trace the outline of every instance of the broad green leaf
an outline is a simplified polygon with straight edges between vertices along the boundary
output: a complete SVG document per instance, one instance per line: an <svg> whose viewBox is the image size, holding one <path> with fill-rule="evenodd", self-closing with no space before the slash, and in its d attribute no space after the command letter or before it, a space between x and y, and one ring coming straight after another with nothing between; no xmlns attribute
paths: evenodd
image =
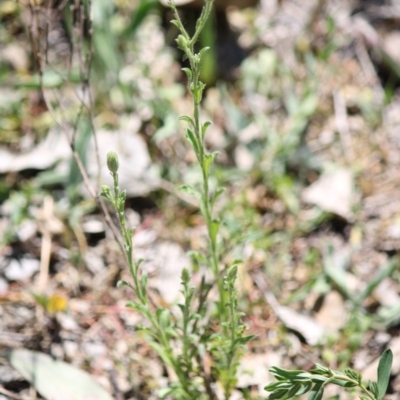
<svg viewBox="0 0 400 400"><path fill-rule="evenodd" d="M87 400L91 399L102 400L112 400L111 395L104 389L86 372L64 362L54 359L46 354L23 349L11 350L10 359L11 365L28 381L32 384L42 397L48 400Z"/></svg>
<svg viewBox="0 0 400 400"><path fill-rule="evenodd" d="M377 383L378 387L378 400L382 399L386 393L390 377L392 365L393 358L393 354L391 350L387 348L382 355L379 361L378 369L377 373L378 379Z"/></svg>

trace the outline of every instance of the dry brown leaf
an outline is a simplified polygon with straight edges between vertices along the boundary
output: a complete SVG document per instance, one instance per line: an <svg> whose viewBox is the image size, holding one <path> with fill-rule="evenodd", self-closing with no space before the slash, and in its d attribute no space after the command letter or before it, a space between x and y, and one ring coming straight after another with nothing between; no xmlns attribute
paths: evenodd
<svg viewBox="0 0 400 400"><path fill-rule="evenodd" d="M354 217L352 210L353 198L353 188L354 184L353 179L353 175L351 171L347 169L341 169L331 173L323 174L318 180L304 190L303 189L302 198L305 202L316 205L325 211L333 213L347 220L352 220Z"/></svg>

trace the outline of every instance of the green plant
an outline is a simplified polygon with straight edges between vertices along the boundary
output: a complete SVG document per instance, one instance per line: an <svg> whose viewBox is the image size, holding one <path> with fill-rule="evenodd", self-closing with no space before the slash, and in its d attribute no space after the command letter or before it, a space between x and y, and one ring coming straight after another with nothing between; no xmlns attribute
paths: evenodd
<svg viewBox="0 0 400 400"><path fill-rule="evenodd" d="M278 381L272 383L264 388L271 393L268 400L284 400L299 396L309 392L308 400L320 400L323 396L324 390L328 384L333 384L348 389L356 389L362 393L360 400L382 400L387 390L390 378L393 355L391 350L387 349L382 355L380 359L377 371L377 382L369 381L366 385L363 381L362 375L351 369L346 369L344 373L332 370L321 365L317 364L315 368L309 372L298 370L286 370L275 367L271 367L270 371Z"/></svg>
<svg viewBox="0 0 400 400"><path fill-rule="evenodd" d="M163 396L169 395L176 399L217 399L217 394L213 382L217 381L222 388L225 399L229 399L236 384L236 372L245 344L255 336L244 334L246 328L241 321L242 314L237 310L237 293L235 287L237 272L237 261L228 267L223 263L224 252L219 235L221 222L214 209L215 203L224 190L220 187L212 190L210 183L211 169L217 153L208 153L205 143L205 136L211 121L202 122L200 118L200 105L205 85L200 79L202 65L207 48L195 52L195 45L212 9L213 0L206 0L192 37L186 32L175 6L171 1L171 8L175 16L173 22L181 32L176 41L191 66L183 69L188 79L188 87L193 99L193 117L183 115L180 119L188 123L186 130L186 136L195 153L202 177L202 181L199 187L183 186L182 190L196 197L207 228L208 245L202 254L191 252L194 264L212 273L212 280L208 282L204 274L200 287L196 289L191 286L191 274L188 269L184 269L181 276L183 300L179 305L180 315L176 315L169 309L153 305L148 294L146 273L140 269L141 260L134 260L132 238L134 228L127 228L125 214L125 203L126 193L119 188L118 172L119 164L117 155L113 152L108 153L107 164L114 183L113 189L103 185L101 195L110 201L117 214L123 239L126 259L132 280L131 282L121 281L119 285L127 286L135 292L136 299L128 303L128 307L135 309L147 320L148 326L141 328L147 335L149 343L161 358L170 374L170 386L159 394ZM218 293L218 300L214 302L209 299L209 293L215 289ZM206 366L206 359L212 359L211 371Z"/></svg>
<svg viewBox="0 0 400 400"><path fill-rule="evenodd" d="M205 137L211 122L201 120L200 107L205 86L201 79L201 70L208 47L196 52L195 45L212 9L213 0L205 0L205 4L192 37L185 29L172 0L170 5L175 17L173 21L180 33L176 42L190 65L183 69L188 79L188 88L193 100L193 116L184 115L180 119L187 123L186 136L195 154L202 179L198 186L182 185L182 190L196 198L207 229L207 245L203 252L191 252L193 263L199 270L211 273L212 279L207 280L205 272L199 287L195 288L191 285L191 272L185 268L181 273L182 299L178 305L179 313L152 303L147 286L148 276L140 267L142 259L135 259L132 238L135 229L128 227L125 215L126 192L120 189L118 173L119 163L117 153L108 152L107 165L113 179L113 187L103 186L101 195L110 201L117 214L124 245L124 250L132 281L120 281L117 285L129 287L137 297L126 305L139 312L148 323L140 328L146 336L151 347L156 351L169 373L169 386L158 394L162 397L170 396L175 399L218 399L215 381L221 387L224 398L229 400L237 382L237 368L246 343L255 337L251 335L245 335L245 327L241 321L242 314L238 311L235 284L237 276L237 262L228 265L220 233L221 219L215 209L215 204L224 191L221 187L213 188L210 183L213 172L213 163L218 154L208 152L205 142ZM318 364L312 371L291 371L273 367L270 372L279 380L267 386L271 400L280 399L284 400L309 392L309 400L321 400L326 386L330 383L347 388L358 388L363 394L362 400L381 400L386 392L389 380L393 354L388 349L381 358L378 370L378 382L363 383L361 375L348 368L343 374ZM209 295L211 291L217 291L217 301L212 301ZM207 368L205 360L211 360L211 368Z"/></svg>

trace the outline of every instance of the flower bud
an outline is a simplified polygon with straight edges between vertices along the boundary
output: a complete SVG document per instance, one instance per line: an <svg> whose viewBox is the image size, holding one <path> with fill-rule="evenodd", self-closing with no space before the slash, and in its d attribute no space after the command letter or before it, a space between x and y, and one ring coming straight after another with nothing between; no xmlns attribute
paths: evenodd
<svg viewBox="0 0 400 400"><path fill-rule="evenodd" d="M186 51L188 47L188 41L183 35L179 35L176 40L178 46L181 50Z"/></svg>
<svg viewBox="0 0 400 400"><path fill-rule="evenodd" d="M116 153L112 151L107 153L107 165L110 172L114 174L115 173L117 173L119 166L118 157Z"/></svg>

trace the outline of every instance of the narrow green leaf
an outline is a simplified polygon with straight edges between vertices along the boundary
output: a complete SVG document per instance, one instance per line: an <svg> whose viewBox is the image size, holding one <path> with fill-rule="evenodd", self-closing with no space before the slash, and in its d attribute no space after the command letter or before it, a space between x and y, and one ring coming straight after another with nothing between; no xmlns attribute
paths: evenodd
<svg viewBox="0 0 400 400"><path fill-rule="evenodd" d="M338 379L333 379L331 382L341 387L348 388L356 387L358 385L355 383L344 380Z"/></svg>
<svg viewBox="0 0 400 400"><path fill-rule="evenodd" d="M189 81L193 80L192 79L192 71L188 68L182 68L182 71L186 73L184 74L186 74Z"/></svg>
<svg viewBox="0 0 400 400"><path fill-rule="evenodd" d="M118 281L116 286L119 288L119 287L126 286L132 288L131 284L124 280L120 280Z"/></svg>
<svg viewBox="0 0 400 400"><path fill-rule="evenodd" d="M390 378L393 359L393 354L390 349L386 349L380 358L377 373L378 379L377 383L378 387L378 400L382 399L386 393Z"/></svg>
<svg viewBox="0 0 400 400"><path fill-rule="evenodd" d="M285 382L277 381L279 382L274 382L264 387L265 390L268 391L273 391L278 390L291 388L290 387L293 385L289 382Z"/></svg>
<svg viewBox="0 0 400 400"><path fill-rule="evenodd" d="M212 206L214 206L214 205L217 200L221 195L221 194L225 192L225 188L223 187L218 187L212 195L210 201Z"/></svg>
<svg viewBox="0 0 400 400"><path fill-rule="evenodd" d="M191 125L192 126L194 126L194 121L189 116L183 115L179 117L179 120L184 121ZM186 67L185 69L187 69Z"/></svg>
<svg viewBox="0 0 400 400"><path fill-rule="evenodd" d="M322 365L317 363L315 367L311 372L314 373L319 374L323 374L327 375L332 376L332 371L328 368Z"/></svg>
<svg viewBox="0 0 400 400"><path fill-rule="evenodd" d="M145 292L147 286L148 280L148 275L146 271L143 271L143 273L141 277L141 286L144 292Z"/></svg>
<svg viewBox="0 0 400 400"><path fill-rule="evenodd" d="M163 327L163 328L167 328L170 326L171 320L171 315L169 311L170 310L164 309L164 311L163 309L159 318L160 322Z"/></svg>
<svg viewBox="0 0 400 400"><path fill-rule="evenodd" d="M207 121L203 123L202 128L202 137L204 138L206 132L208 128L208 127L212 125L212 122L211 121Z"/></svg>
<svg viewBox="0 0 400 400"><path fill-rule="evenodd" d="M187 139L191 144L197 156L200 154L200 149L199 144L196 137L194 133L191 129L187 127L186 130L186 137Z"/></svg>
<svg viewBox="0 0 400 400"><path fill-rule="evenodd" d="M301 386L301 384L299 383L297 383L293 385L286 395L286 398L289 399L290 399L295 396L298 391L300 390Z"/></svg>
<svg viewBox="0 0 400 400"><path fill-rule="evenodd" d="M302 370L288 370L282 369L278 367L271 367L269 370L274 377L278 379L282 380L282 378L286 380L291 380L294 378L296 378L308 380L311 378L311 374Z"/></svg>
<svg viewBox="0 0 400 400"><path fill-rule="evenodd" d="M351 369L347 369L343 372L345 372L345 375L352 379L353 379L360 383L362 378L360 374L359 374L355 371Z"/></svg>
<svg viewBox="0 0 400 400"><path fill-rule="evenodd" d="M326 382L328 378L326 376L320 375L312 375L311 374L310 379L313 383L323 382Z"/></svg>
<svg viewBox="0 0 400 400"><path fill-rule="evenodd" d="M316 383L311 390L307 400L321 400L323 395L324 390L323 387L323 383Z"/></svg>
<svg viewBox="0 0 400 400"><path fill-rule="evenodd" d="M193 188L192 186L188 185L183 185L179 187L179 191L180 190L197 198L200 198L201 196L200 192Z"/></svg>
<svg viewBox="0 0 400 400"><path fill-rule="evenodd" d="M210 229L210 233L211 239L214 243L216 240L220 225L220 221L218 220L213 220L211 223Z"/></svg>
<svg viewBox="0 0 400 400"><path fill-rule="evenodd" d="M284 389L282 390L278 390L271 393L268 398L270 400L281 400L286 398L286 395L288 391L288 389Z"/></svg>
<svg viewBox="0 0 400 400"><path fill-rule="evenodd" d="M196 251L190 251L186 254L190 257L194 260L195 260L200 263L207 264L207 259L200 253Z"/></svg>
<svg viewBox="0 0 400 400"><path fill-rule="evenodd" d="M372 393L377 400L379 397L379 391L377 383L373 381L369 381L368 384L368 388L371 393L372 391Z"/></svg>
<svg viewBox="0 0 400 400"><path fill-rule="evenodd" d="M342 294L348 299L354 303L357 303L357 296L352 293L349 289L346 283L346 277L344 268L340 265L336 265L334 261L333 249L330 245L327 252L328 254L324 257L323 264L324 272L328 277L337 287Z"/></svg>
<svg viewBox="0 0 400 400"><path fill-rule="evenodd" d="M201 64L204 58L204 56L210 49L210 47L206 47L202 48L198 54L200 62L200 67L199 67L201 70Z"/></svg>
<svg viewBox="0 0 400 400"><path fill-rule="evenodd" d="M296 396L300 396L308 392L312 387L312 382L308 382L308 383L303 384L295 395Z"/></svg>
<svg viewBox="0 0 400 400"><path fill-rule="evenodd" d="M218 156L219 152L212 152L214 153L205 154L204 159L204 166L207 177L208 176L210 168L210 167L217 156Z"/></svg>
<svg viewBox="0 0 400 400"><path fill-rule="evenodd" d="M182 24L177 20L171 20L171 24L175 25L180 31L181 29Z"/></svg>
<svg viewBox="0 0 400 400"><path fill-rule="evenodd" d="M255 335L246 335L248 336L241 337L237 339L235 343L244 345L251 341L256 339L259 336Z"/></svg>
<svg viewBox="0 0 400 400"><path fill-rule="evenodd" d="M170 387L166 387L168 388L163 388L159 390L157 394L159 398L163 399L167 397L168 395L172 394L175 389Z"/></svg>
<svg viewBox="0 0 400 400"><path fill-rule="evenodd" d="M172 362L165 349L159 344L154 341L152 341L148 344L155 350L166 365L171 366L172 366Z"/></svg>
<svg viewBox="0 0 400 400"><path fill-rule="evenodd" d="M398 260L395 256L382 268L380 268L373 278L369 281L366 287L358 297L359 303L363 302L367 297L371 295L378 285L386 278L392 275L393 272L399 264Z"/></svg>

